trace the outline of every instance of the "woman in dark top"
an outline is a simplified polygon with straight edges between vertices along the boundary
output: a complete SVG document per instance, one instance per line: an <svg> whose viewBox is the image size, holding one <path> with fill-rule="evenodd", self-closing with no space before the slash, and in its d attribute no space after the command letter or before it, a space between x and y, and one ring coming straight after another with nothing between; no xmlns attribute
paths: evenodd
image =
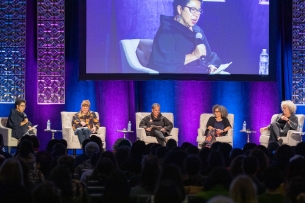
<svg viewBox="0 0 305 203"><path fill-rule="evenodd" d="M147 66L162 73L204 73L216 71L221 62L216 53L212 52L208 42L201 28L196 25L202 13L200 0L173 0L173 6L174 16L168 16L160 15L160 26L155 36L151 54L149 62Z"/></svg>
<svg viewBox="0 0 305 203"><path fill-rule="evenodd" d="M292 101L288 100L281 102L281 106L283 113L278 115L275 121L273 122L269 125L260 129L261 133L262 132L266 130L270 130L270 133L269 142L276 141L278 141L280 145L284 141L279 137L286 137L289 130L296 130L298 126L298 119L295 115L296 110L296 106Z"/></svg>
<svg viewBox="0 0 305 203"><path fill-rule="evenodd" d="M228 114L227 109L223 106L217 104L213 106L212 111L213 112L215 116L210 117L207 123L207 128L205 132L206 139L205 140L205 144L208 148L209 147L216 141L216 137L223 136L227 135L229 129L231 129L231 126L229 121L227 118Z"/></svg>
<svg viewBox="0 0 305 203"><path fill-rule="evenodd" d="M28 120L27 116L24 112L24 111L26 107L26 102L24 99L18 98L15 102L15 109L11 109L10 115L9 115L6 128L7 127L12 129L12 137L19 139L26 133L31 131L32 129L32 125L30 121ZM30 133L33 134L33 133L34 132Z"/></svg>

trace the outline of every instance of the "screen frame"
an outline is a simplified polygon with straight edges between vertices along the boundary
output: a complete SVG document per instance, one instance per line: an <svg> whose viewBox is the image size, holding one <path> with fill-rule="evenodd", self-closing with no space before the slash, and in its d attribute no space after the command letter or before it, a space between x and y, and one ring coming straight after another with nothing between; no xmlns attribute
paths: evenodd
<svg viewBox="0 0 305 203"><path fill-rule="evenodd" d="M277 61L277 45L278 47L277 39L278 25L276 12L278 10L276 6L276 0L270 0L269 5L269 75L238 74L226 75L214 74L216 75L202 74L177 74L173 73L169 74L161 73L157 74L139 73L86 73L86 35L87 31L86 26L86 16L87 10L86 8L87 0L78 0L79 16L79 45L80 49L79 60L79 80L131 80L135 81L156 80L185 80L208 81L257 81L274 82L276 81L277 67L276 63ZM121 57L119 60L121 61Z"/></svg>

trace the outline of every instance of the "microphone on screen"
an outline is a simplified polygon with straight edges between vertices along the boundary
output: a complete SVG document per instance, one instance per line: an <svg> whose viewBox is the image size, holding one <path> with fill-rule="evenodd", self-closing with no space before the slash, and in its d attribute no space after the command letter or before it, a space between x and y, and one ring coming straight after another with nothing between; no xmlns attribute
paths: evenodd
<svg viewBox="0 0 305 203"><path fill-rule="evenodd" d="M199 32L197 32L195 37L196 39L196 43L197 45L204 44L203 41L203 37L201 33ZM204 56L199 57L203 60L204 58Z"/></svg>

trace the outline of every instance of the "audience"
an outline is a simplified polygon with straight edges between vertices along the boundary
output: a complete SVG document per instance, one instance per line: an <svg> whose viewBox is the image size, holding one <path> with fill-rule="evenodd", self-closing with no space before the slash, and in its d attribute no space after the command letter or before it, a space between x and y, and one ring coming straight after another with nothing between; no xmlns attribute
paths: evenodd
<svg viewBox="0 0 305 203"><path fill-rule="evenodd" d="M272 142L266 147L252 143L246 143L242 149L232 149L232 146L226 143L215 142L211 147L199 149L191 143L185 142L179 147L176 141L171 139L163 146L156 144L146 144L142 141L137 141L133 143L126 139L118 139L113 147L114 151L104 151L102 142L99 137L93 136L82 143L82 154L75 157L67 155L67 149L65 140L50 140L45 150L41 148L36 136L23 136L18 145L16 152L13 156L0 150L0 202L58 203L117 202L144 202L207 203L265 203L269 202L288 203L305 203L305 145L302 141L295 147L284 145L280 146L276 143ZM0 134L0 149L3 148L3 139Z"/></svg>

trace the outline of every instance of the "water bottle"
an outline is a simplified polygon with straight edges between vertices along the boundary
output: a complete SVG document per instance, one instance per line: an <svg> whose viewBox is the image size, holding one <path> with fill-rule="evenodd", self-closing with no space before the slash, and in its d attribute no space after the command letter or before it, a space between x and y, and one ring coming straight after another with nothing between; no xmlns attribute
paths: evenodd
<svg viewBox="0 0 305 203"><path fill-rule="evenodd" d="M128 126L127 130L130 131L131 131L131 121L128 122Z"/></svg>
<svg viewBox="0 0 305 203"><path fill-rule="evenodd" d="M242 131L246 131L246 121L244 121L243 124Z"/></svg>
<svg viewBox="0 0 305 203"><path fill-rule="evenodd" d="M261 54L260 55L259 70L259 75L268 75L269 73L269 56L266 50L267 49L263 49Z"/></svg>
<svg viewBox="0 0 305 203"><path fill-rule="evenodd" d="M51 123L49 119L47 122L47 130L51 130Z"/></svg>
<svg viewBox="0 0 305 203"><path fill-rule="evenodd" d="M302 132L303 131L303 127L300 123L298 130L300 132Z"/></svg>

